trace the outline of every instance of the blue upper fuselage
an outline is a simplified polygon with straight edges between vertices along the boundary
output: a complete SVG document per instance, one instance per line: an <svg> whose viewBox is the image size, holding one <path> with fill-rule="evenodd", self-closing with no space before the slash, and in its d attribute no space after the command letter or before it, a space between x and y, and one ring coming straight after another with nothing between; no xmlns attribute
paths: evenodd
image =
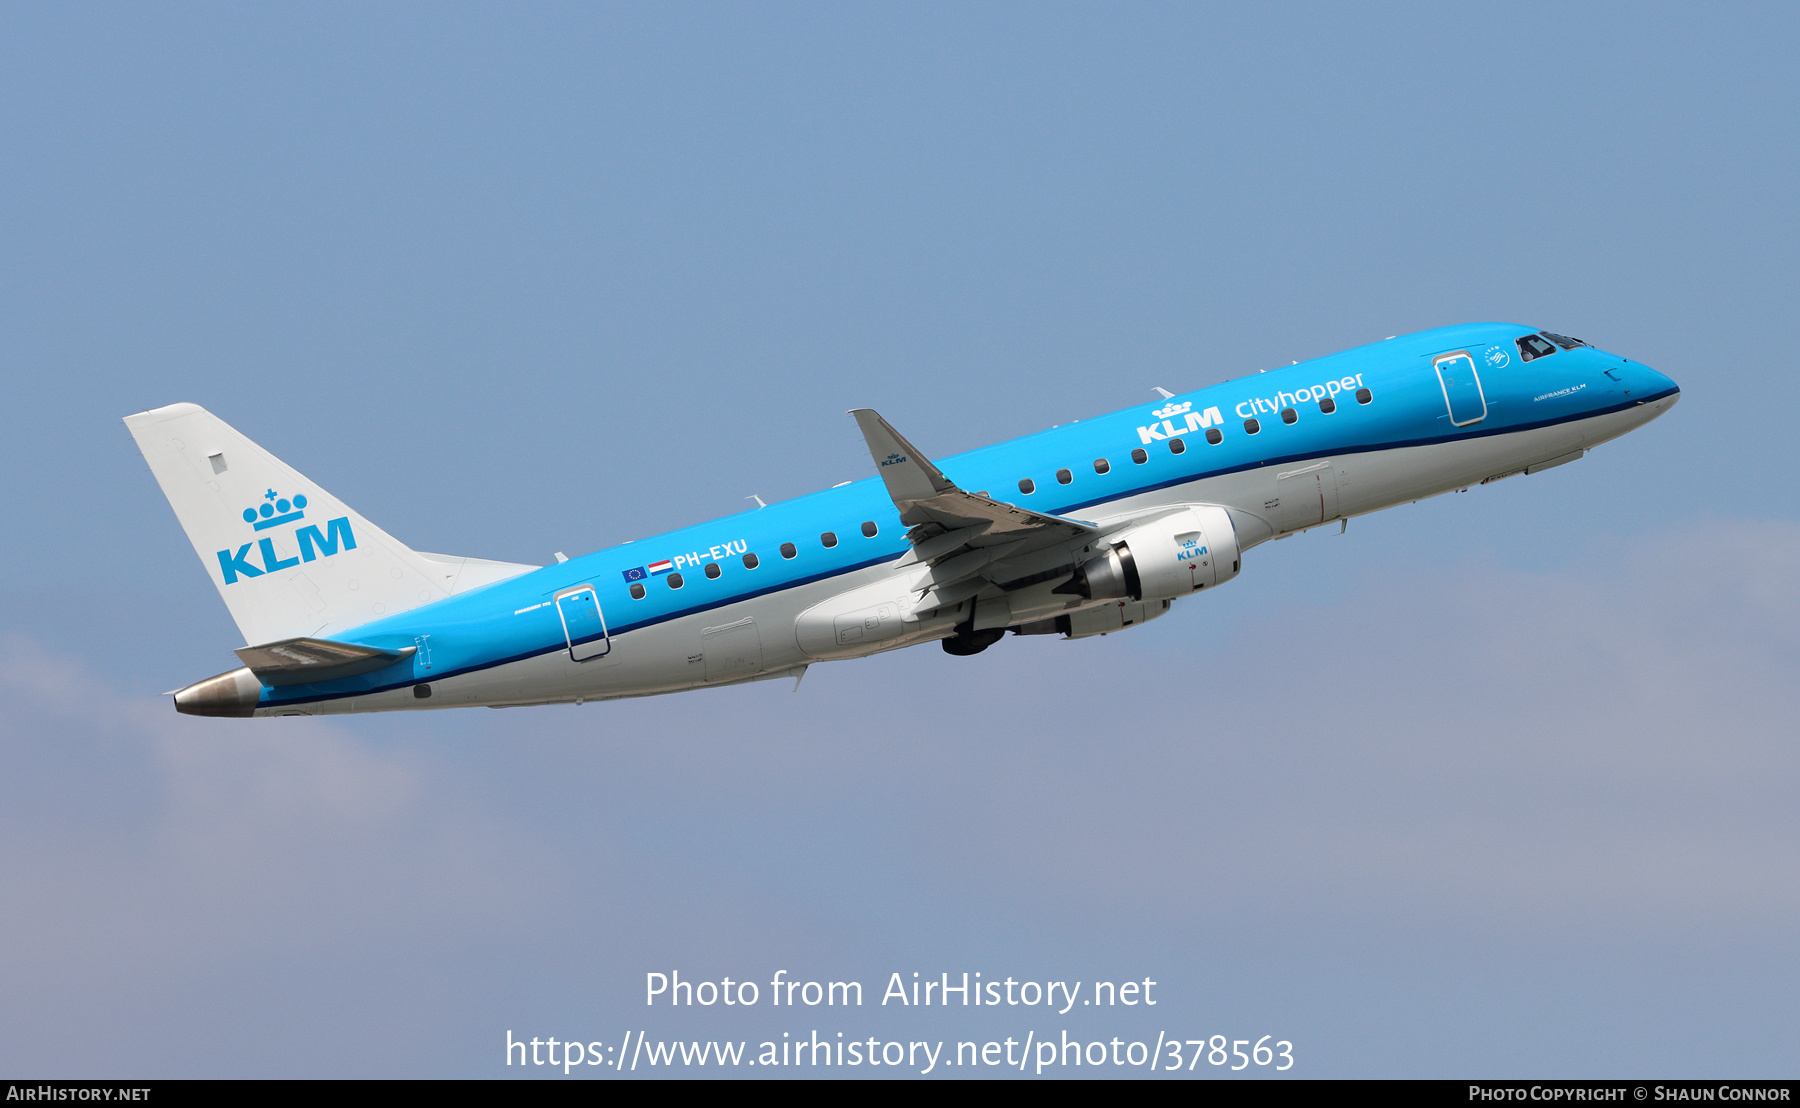
<svg viewBox="0 0 1800 1108"><path fill-rule="evenodd" d="M1256 374L936 461L945 475L959 486L1042 513L1079 517L1096 505L1206 477L1292 461L1505 433L1600 415L1678 392L1675 382L1647 367L1584 345L1564 348L1517 324L1464 324L1409 335ZM419 656L370 674L323 684L264 689L263 704L316 700L397 687L568 648L553 596L573 586L592 585L613 638L631 630L895 559L907 549L905 530L881 480L872 478L592 553L367 624L336 638L387 649L415 646L427 635L429 665ZM1433 361L1464 350L1477 375L1486 414L1451 422L1458 403ZM633 597L628 573L645 569L642 598ZM648 570L667 559L674 570L652 575ZM720 566L717 579L704 575L709 562ZM756 568L746 568L744 553L756 554Z"/></svg>

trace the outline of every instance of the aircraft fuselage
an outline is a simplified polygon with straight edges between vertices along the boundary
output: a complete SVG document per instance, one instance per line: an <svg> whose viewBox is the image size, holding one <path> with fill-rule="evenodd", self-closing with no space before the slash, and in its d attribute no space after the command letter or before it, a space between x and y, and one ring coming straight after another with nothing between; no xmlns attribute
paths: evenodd
<svg viewBox="0 0 1800 1108"><path fill-rule="evenodd" d="M397 613L330 630L327 639L406 655L385 668L329 681L261 688L254 715L321 714L483 705L504 706L611 699L800 674L807 665L948 638L951 652L970 653L1007 630L1086 636L1160 617L1177 597L1231 579L1248 550L1270 539L1449 491L1557 465L1656 418L1679 399L1675 383L1649 368L1574 341L1508 324L1472 324L1409 335L1227 382L942 459L936 469L959 498L902 509L900 477L880 465L910 466L904 440L877 461L878 476L577 557ZM1152 523L1178 543L1157 572L1194 572L1177 590L1136 582L1154 567L1119 544L1119 536L1148 551ZM276 527L267 535L276 567L304 553ZM1034 530L1004 535L1006 506L1035 515ZM246 535L241 566L261 569L259 548ZM1067 536L1045 529L1044 516L1074 521ZM997 520L965 525L964 508ZM1109 573L1130 575L1126 584L1100 582Z"/></svg>

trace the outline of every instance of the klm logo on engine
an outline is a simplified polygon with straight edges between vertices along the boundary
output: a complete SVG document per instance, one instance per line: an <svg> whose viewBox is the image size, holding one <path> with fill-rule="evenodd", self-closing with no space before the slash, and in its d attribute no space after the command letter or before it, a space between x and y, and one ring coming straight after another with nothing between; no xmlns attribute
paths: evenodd
<svg viewBox="0 0 1800 1108"><path fill-rule="evenodd" d="M234 584L241 578L253 578L328 556L356 548L356 542L347 516L326 521L323 534L315 523L296 528L289 538L297 545L298 556L282 557L276 546L276 536L266 536L246 542L233 553L229 548L216 552L226 585ZM242 511L244 522L251 525L253 531L260 532L304 520L307 497L298 493L289 500L270 488L264 495L262 504ZM253 548L260 556L260 565L250 558Z"/></svg>
<svg viewBox="0 0 1800 1108"><path fill-rule="evenodd" d="M1192 411L1192 401L1178 404L1172 403L1151 413L1155 420L1149 425L1136 428L1143 445L1147 445L1155 441L1164 440L1181 434L1223 425L1224 421L1218 407L1209 407L1198 413ZM1177 419L1181 420L1183 425L1176 424Z"/></svg>

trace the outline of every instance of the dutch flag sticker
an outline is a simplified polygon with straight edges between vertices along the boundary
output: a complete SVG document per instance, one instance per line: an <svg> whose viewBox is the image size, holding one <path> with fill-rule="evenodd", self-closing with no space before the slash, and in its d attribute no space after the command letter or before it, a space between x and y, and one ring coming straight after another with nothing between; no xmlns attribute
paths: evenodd
<svg viewBox="0 0 1800 1108"><path fill-rule="evenodd" d="M670 572L674 568L671 560L661 560L650 564L647 568L650 575L654 576Z"/></svg>

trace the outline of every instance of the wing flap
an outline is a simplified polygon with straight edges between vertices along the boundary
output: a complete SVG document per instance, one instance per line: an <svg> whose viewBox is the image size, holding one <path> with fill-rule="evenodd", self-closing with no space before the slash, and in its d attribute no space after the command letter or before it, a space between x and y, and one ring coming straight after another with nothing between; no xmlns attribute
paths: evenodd
<svg viewBox="0 0 1800 1108"><path fill-rule="evenodd" d="M980 576L940 586L928 591L916 603L913 613L913 618L936 609L955 606L979 594L991 586L992 582Z"/></svg>
<svg viewBox="0 0 1800 1108"><path fill-rule="evenodd" d="M941 560L918 575L913 584L915 590L936 589L940 591L946 586L978 573L991 563L998 562L1015 553L1026 544L1021 540L1004 546L979 548L959 553L955 556Z"/></svg>
<svg viewBox="0 0 1800 1108"><path fill-rule="evenodd" d="M913 547L896 564L902 566L919 563L929 563L953 552L969 548L970 544L988 528L986 521L980 524L943 533L930 538L915 538Z"/></svg>

